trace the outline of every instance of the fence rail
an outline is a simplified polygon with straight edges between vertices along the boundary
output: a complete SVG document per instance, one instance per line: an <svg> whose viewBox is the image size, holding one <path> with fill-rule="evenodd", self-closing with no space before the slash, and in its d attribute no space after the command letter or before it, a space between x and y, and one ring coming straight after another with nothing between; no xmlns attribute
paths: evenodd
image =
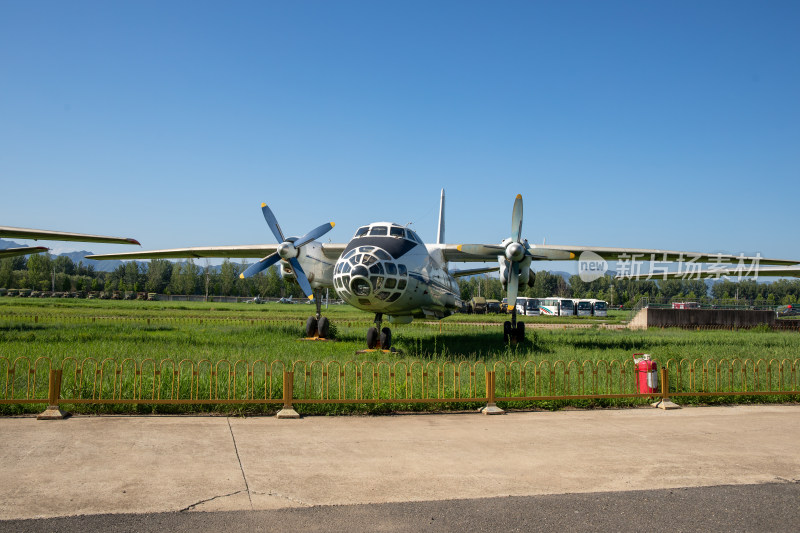
<svg viewBox="0 0 800 533"><path fill-rule="evenodd" d="M428 362L424 361L257 361L161 360L63 359L57 369L45 356L36 359L0 357L0 404L95 404L205 405L330 404L432 404L514 402L561 400L727 396L800 395L800 359L778 358L712 360L671 358L661 363L661 391L644 393L637 390L638 368L630 361L557 361L541 360L485 362L479 361Z"/></svg>

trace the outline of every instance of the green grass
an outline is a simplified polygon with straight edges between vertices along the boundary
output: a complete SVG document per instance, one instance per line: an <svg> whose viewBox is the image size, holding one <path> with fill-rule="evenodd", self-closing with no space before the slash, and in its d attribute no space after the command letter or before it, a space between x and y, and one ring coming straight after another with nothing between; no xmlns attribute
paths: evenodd
<svg viewBox="0 0 800 533"><path fill-rule="evenodd" d="M12 377L16 387L24 387L26 364L35 367L37 391L47 388L42 365L46 362L59 369L65 360L124 361L169 361L176 366L183 360L196 364L201 361L243 363L240 369L259 361L280 361L289 369L294 361L352 362L370 370L384 361L381 372L396 364L441 366L449 361L473 365L479 360L502 371L515 361L533 361L538 365L559 361L596 364L600 361L630 363L632 353L645 352L661 363L700 359L715 361L739 359L793 361L800 358L800 333L765 330L733 331L690 331L674 329L642 331L612 330L596 327L581 329L529 329L526 342L516 346L503 346L500 322L506 317L489 315L469 316L457 315L440 322L417 321L407 325L392 325L393 344L402 354L355 353L364 348L366 331L372 317L347 306L332 306L323 313L331 319L335 332L336 342L300 342L306 317L314 312L313 305L246 304L29 299L0 297L0 384L2 388L6 370L3 358L12 366L18 360L20 370ZM439 409L443 407L400 405L387 406L303 406L303 411L328 414L346 412L383 412L390 409ZM536 406L551 408L567 405L636 405L640 400L589 401L544 402ZM74 409L85 412L152 412L153 406L100 406ZM200 411L214 408L161 407L156 412ZM38 412L37 406L5 407L0 412ZM254 408L226 408L251 412L271 412L273 406ZM724 401L750 401L754 398L729 398ZM457 403L449 408L476 407ZM574 318L572 322L584 324L587 320ZM537 320L547 322L553 320L543 317Z"/></svg>

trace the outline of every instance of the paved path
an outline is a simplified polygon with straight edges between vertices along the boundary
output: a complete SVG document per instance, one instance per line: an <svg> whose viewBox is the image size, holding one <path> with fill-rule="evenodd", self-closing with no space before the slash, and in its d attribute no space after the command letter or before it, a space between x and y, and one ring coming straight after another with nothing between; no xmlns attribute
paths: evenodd
<svg viewBox="0 0 800 533"><path fill-rule="evenodd" d="M294 421L263 417L249 418L165 416L139 417L121 416L75 417L62 421L38 421L32 418L0 418L0 520L120 513L167 513L183 511L241 511L316 508L323 506L447 501L568 494L608 493L693 487L781 485L796 486L800 476L800 406L741 406L733 407L687 408L676 411L645 409L514 413L491 417L472 413L370 417L310 417Z"/></svg>

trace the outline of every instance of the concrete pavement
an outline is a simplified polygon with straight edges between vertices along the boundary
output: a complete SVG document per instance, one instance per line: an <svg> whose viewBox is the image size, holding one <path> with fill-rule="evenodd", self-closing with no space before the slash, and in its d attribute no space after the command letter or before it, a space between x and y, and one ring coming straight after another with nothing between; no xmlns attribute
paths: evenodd
<svg viewBox="0 0 800 533"><path fill-rule="evenodd" d="M800 481L800 405L686 408L676 411L644 409L512 413L494 418L472 413L370 417L309 417L298 420L280 420L270 417L247 418L164 416L137 417L123 416L74 417L61 421L38 421L33 418L0 418L0 520L87 514L262 510L330 505L428 501L493 497L606 492Z"/></svg>

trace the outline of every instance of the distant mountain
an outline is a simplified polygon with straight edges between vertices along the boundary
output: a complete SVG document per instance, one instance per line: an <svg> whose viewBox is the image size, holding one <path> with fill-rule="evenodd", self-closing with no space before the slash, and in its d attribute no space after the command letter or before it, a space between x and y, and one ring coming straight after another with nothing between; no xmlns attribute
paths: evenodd
<svg viewBox="0 0 800 533"><path fill-rule="evenodd" d="M0 239L0 250L11 248L23 247L26 246L15 242L2 239Z"/></svg>

